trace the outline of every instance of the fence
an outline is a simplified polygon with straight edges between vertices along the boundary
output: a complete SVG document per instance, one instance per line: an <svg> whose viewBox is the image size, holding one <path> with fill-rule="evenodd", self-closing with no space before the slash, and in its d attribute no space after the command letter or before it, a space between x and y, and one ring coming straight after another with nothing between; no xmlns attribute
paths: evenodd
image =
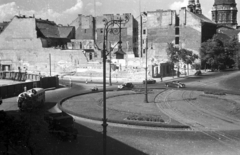
<svg viewBox="0 0 240 155"><path fill-rule="evenodd" d="M40 75L32 74L25 73L19 72L9 72L3 71L5 72L0 72L0 79L6 79L19 81L23 81L30 80L35 81L40 80Z"/></svg>
<svg viewBox="0 0 240 155"><path fill-rule="evenodd" d="M57 76L51 77L41 77L38 75L30 74L15 72L1 72L0 75L0 79L4 79L20 81L25 81L20 83L15 84L0 86L0 95L3 99L16 96L22 92L26 89L31 89L37 87L45 88L58 87L59 85L59 80ZM29 79L29 82L25 82L26 80L28 81Z"/></svg>

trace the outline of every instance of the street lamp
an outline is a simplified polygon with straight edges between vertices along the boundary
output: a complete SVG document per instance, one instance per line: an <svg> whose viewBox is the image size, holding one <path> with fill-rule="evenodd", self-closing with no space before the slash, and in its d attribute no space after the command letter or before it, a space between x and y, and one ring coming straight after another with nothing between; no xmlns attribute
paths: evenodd
<svg viewBox="0 0 240 155"><path fill-rule="evenodd" d="M103 60L103 125L102 123L103 129L103 155L106 155L106 142L107 126L106 111L106 60L107 56L111 51L108 54L106 48L106 47L108 32L116 35L119 34L121 38L121 24L124 24L128 22L129 20L129 19L128 15L125 15L125 19L124 20L120 18L121 19L115 19L108 21L106 20L108 19L104 19L103 22L105 22L104 27L104 33L103 38L104 36L103 43L103 48L102 52ZM119 31L113 28L116 25L119 29ZM118 42L119 46L120 48L121 46L121 40Z"/></svg>
<svg viewBox="0 0 240 155"><path fill-rule="evenodd" d="M146 42L145 55L146 59L145 62L146 60L145 73L145 101L144 99L145 103L148 103L148 99L147 84L147 56L148 42L148 38L146 38ZM142 32L143 34L142 27L143 22L142 19L142 15L147 16L147 13L146 12L142 12L140 15L140 44L141 56L142 54L142 48L143 50L142 45Z"/></svg>

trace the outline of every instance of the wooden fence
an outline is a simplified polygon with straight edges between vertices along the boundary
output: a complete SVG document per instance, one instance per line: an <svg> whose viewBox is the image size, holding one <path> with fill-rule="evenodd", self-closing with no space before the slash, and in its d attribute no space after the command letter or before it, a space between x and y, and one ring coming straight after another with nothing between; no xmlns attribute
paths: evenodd
<svg viewBox="0 0 240 155"><path fill-rule="evenodd" d="M16 96L22 92L26 89L31 89L36 87L47 88L58 87L59 85L59 81L58 76L48 77L42 77L39 75L23 73L15 72L1 72L0 75L0 79L4 79L11 80L20 81L20 83L13 84L9 85L0 86L0 97L2 97L2 99Z"/></svg>

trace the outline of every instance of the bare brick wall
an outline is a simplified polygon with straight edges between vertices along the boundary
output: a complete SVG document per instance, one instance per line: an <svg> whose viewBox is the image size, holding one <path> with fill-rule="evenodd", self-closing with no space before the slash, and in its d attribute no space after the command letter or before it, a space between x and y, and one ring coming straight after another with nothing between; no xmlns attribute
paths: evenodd
<svg viewBox="0 0 240 155"><path fill-rule="evenodd" d="M77 19L74 20L70 25L75 27L75 39L94 39L95 35L94 27L95 29L94 18L91 16L86 16L79 14L81 15L78 15Z"/></svg>
<svg viewBox="0 0 240 155"><path fill-rule="evenodd" d="M122 23L121 26L121 34L122 48L125 53L132 52L130 53L134 53L134 47L137 46L137 36L134 41L134 33L137 33L137 31L136 27L137 23L135 19L134 19L132 15L129 15L129 20L126 24ZM96 35L95 39L98 46L100 46L102 49L104 30L104 19L106 19L108 21L122 17L120 18L124 19L124 15L118 15L108 14L110 15L99 16L95 18L96 20ZM119 27L116 25L112 27L109 27L109 32L107 38L108 36L108 41L111 42L112 45L115 45L119 40ZM114 34L110 32L111 30L111 28L113 28ZM135 48L135 54L136 52L137 48L136 50ZM134 32L134 28L136 29ZM118 46L114 47L117 48L117 47Z"/></svg>
<svg viewBox="0 0 240 155"><path fill-rule="evenodd" d="M147 36L145 36L143 31L143 39L148 39L148 58L150 59L155 58L159 60L159 61L163 61L167 59L166 49L168 44L169 43L174 43L175 40L176 12L171 10L158 10L156 11L152 11L148 12L147 19L147 24L143 24L143 30L147 29ZM143 48L147 47L146 46L146 42L147 41L143 42ZM145 20L142 21L145 22Z"/></svg>
<svg viewBox="0 0 240 155"><path fill-rule="evenodd" d="M49 73L50 70L49 65L50 61L49 60L49 53L51 56L51 68L52 72L59 72L74 71L79 65L83 64L87 64L87 60L82 52L82 50L62 50L50 48L45 48L47 49L37 50L0 50L0 55L1 59L10 60L12 60L12 66L11 70L17 70L19 66L23 69L25 67L31 72L40 73L38 72L50 74Z"/></svg>
<svg viewBox="0 0 240 155"><path fill-rule="evenodd" d="M31 50L32 49L42 49L42 44L40 39L38 38L37 37L37 33L35 29L36 27L35 18L23 18L23 19L15 17L11 22L0 35L0 50L4 49L8 50L12 50L17 49L15 50L27 49Z"/></svg>
<svg viewBox="0 0 240 155"><path fill-rule="evenodd" d="M175 39L175 27L171 26L167 28L160 28L148 29L148 44L149 48L152 42L155 43L172 43Z"/></svg>
<svg viewBox="0 0 240 155"><path fill-rule="evenodd" d="M180 46L183 48L189 49L195 51L196 54L200 54L198 52L201 45L201 32L200 32L193 28L189 26L185 26L180 28Z"/></svg>
<svg viewBox="0 0 240 155"><path fill-rule="evenodd" d="M199 49L201 45L202 41L202 23L200 19L197 16L190 12L185 9L181 9L179 13L180 25L179 24L180 32L180 47L192 50L197 54L199 54Z"/></svg>

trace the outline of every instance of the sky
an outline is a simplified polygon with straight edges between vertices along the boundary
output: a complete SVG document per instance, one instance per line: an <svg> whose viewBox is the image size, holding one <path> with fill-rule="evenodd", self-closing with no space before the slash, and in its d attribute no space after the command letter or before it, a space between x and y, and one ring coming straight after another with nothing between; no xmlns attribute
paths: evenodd
<svg viewBox="0 0 240 155"><path fill-rule="evenodd" d="M67 25L71 23L75 19L76 19L78 14L91 15L96 16L106 14L116 14L129 13L133 14L136 19L139 15L139 11L153 11L159 9L168 10L166 9L178 10L182 7L186 7L188 3L188 0L0 0L0 22L7 21L11 20L15 15L19 15L33 16L33 15L37 18L48 19L53 21L58 24ZM211 11L214 1L215 0L199 0L202 6L203 14L211 19ZM240 25L240 15L238 12L238 22ZM240 13L240 4L237 6Z"/></svg>

